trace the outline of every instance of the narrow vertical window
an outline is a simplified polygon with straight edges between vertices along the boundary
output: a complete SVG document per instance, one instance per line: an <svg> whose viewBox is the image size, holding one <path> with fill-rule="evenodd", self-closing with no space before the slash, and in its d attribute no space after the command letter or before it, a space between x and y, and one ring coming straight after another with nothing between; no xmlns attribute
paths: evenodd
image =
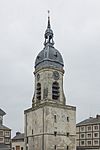
<svg viewBox="0 0 100 150"><path fill-rule="evenodd" d="M67 132L67 137L69 137L69 132Z"/></svg>
<svg viewBox="0 0 100 150"><path fill-rule="evenodd" d="M33 133L33 128L32 130L32 135Z"/></svg>
<svg viewBox="0 0 100 150"><path fill-rule="evenodd" d="M26 150L28 150L28 146L26 146Z"/></svg>
<svg viewBox="0 0 100 150"><path fill-rule="evenodd" d="M55 144L54 149L56 150L56 146Z"/></svg>
<svg viewBox="0 0 100 150"><path fill-rule="evenodd" d="M52 99L57 100L58 100L60 95L59 94L59 83L58 82L54 82L52 85Z"/></svg>
<svg viewBox="0 0 100 150"><path fill-rule="evenodd" d="M57 134L57 132L55 130L54 133L55 137Z"/></svg>
<svg viewBox="0 0 100 150"><path fill-rule="evenodd" d="M67 122L69 122L69 117L67 117Z"/></svg>
<svg viewBox="0 0 100 150"><path fill-rule="evenodd" d="M56 121L56 115L54 115L54 121L56 124L57 119Z"/></svg>
<svg viewBox="0 0 100 150"><path fill-rule="evenodd" d="M28 144L28 136L26 139L26 143Z"/></svg>
<svg viewBox="0 0 100 150"><path fill-rule="evenodd" d="M69 146L67 146L67 150L69 150Z"/></svg>
<svg viewBox="0 0 100 150"><path fill-rule="evenodd" d="M36 95L37 93L37 99L40 100L41 100L41 84L39 83L37 83L37 90Z"/></svg>

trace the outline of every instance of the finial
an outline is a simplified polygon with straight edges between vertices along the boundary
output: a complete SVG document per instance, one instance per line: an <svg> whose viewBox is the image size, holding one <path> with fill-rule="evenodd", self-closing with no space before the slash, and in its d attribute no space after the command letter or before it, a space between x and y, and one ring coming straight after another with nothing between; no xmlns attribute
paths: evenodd
<svg viewBox="0 0 100 150"><path fill-rule="evenodd" d="M48 10L48 26L46 27L50 28L51 27L50 24L50 10Z"/></svg>
<svg viewBox="0 0 100 150"><path fill-rule="evenodd" d="M50 15L50 10L48 10L48 17L50 16L49 13Z"/></svg>
<svg viewBox="0 0 100 150"><path fill-rule="evenodd" d="M47 28L45 32L45 40L44 45L47 46L45 45L49 45L53 46L54 45L53 36L53 32L51 28L50 21L50 11L48 9L48 21Z"/></svg>

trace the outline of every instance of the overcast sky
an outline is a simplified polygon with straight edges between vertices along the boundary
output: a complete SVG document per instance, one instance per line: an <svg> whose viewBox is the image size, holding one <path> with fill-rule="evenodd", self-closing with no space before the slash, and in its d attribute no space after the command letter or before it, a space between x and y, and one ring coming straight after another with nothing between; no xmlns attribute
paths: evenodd
<svg viewBox="0 0 100 150"><path fill-rule="evenodd" d="M67 98L67 104L73 105L77 107L77 122L89 117L100 113L100 0L8 0L1 0L0 3L0 108L4 110L7 114L4 118L4 124L12 129L12 134L13 136L17 130L23 132L24 126L24 110L31 107L32 102L32 98L34 91L34 76L32 72L34 71L34 65L35 59L37 55L43 47L44 38L44 34L47 24L47 10L49 9L51 12L51 24L54 34L55 47L60 51L63 57L64 61L65 68L64 83L64 88L65 94Z"/></svg>

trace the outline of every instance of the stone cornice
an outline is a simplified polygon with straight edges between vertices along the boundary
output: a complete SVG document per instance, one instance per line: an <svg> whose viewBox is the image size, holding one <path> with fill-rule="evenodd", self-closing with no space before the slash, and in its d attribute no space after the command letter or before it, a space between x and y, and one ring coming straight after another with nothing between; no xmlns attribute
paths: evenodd
<svg viewBox="0 0 100 150"><path fill-rule="evenodd" d="M76 107L74 106L68 105L64 105L56 103L46 102L43 103L39 104L41 103L37 104L37 106L32 107L24 111L24 115L25 114L32 111L36 110L40 108L42 108L46 106L54 107L59 108L71 110L76 111Z"/></svg>

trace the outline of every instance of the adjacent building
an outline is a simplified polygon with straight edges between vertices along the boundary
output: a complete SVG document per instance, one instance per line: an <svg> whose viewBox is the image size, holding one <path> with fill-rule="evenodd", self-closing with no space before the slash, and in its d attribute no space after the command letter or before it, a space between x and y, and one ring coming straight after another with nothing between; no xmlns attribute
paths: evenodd
<svg viewBox="0 0 100 150"><path fill-rule="evenodd" d="M11 150L11 129L3 125L3 116L7 114L1 109L0 110L0 150Z"/></svg>
<svg viewBox="0 0 100 150"><path fill-rule="evenodd" d="M25 117L25 150L75 150L76 148L76 107L68 105L66 105L66 100L63 87L64 65L63 59L61 53L54 47L53 34L50 23L50 17L48 17L48 23L47 28L44 35L45 39L44 43L44 47L42 51L40 51L36 58L35 63L35 69L34 73L35 81L35 88L34 95L32 101L32 107L24 111Z"/></svg>
<svg viewBox="0 0 100 150"><path fill-rule="evenodd" d="M12 150L25 150L24 146L25 148L24 137L24 133L16 132L16 137L15 135L12 139Z"/></svg>
<svg viewBox="0 0 100 150"><path fill-rule="evenodd" d="M95 118L91 117L87 119L82 121L83 122L78 123L76 127L77 139L77 148L81 150L81 149L84 150L91 150L89 149L95 150L99 149L100 150L100 115L96 115L96 117Z"/></svg>

